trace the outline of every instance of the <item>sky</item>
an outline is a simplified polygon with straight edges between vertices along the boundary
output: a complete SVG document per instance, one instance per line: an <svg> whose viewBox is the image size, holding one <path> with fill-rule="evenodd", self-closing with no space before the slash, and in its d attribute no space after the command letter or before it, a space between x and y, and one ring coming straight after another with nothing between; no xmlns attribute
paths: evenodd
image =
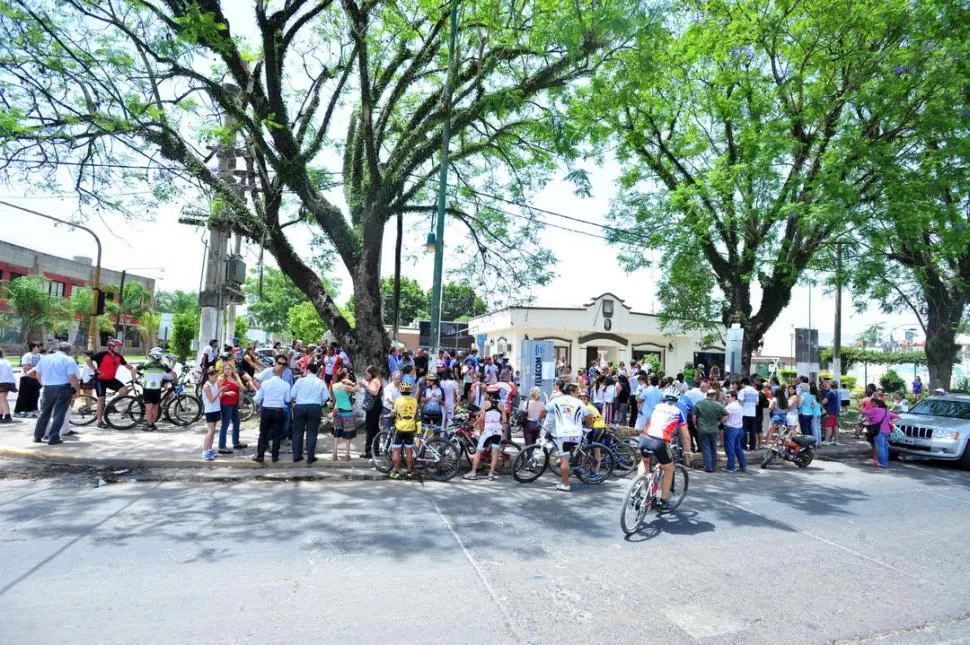
<svg viewBox="0 0 970 645"><path fill-rule="evenodd" d="M98 233L104 246L103 266L156 278L157 289L198 291L200 283L206 231L176 222L184 204L179 199L134 221L112 213L90 217L86 223ZM660 276L659 269L644 269L627 274L614 259L618 251L601 239L575 232L547 228L540 237L559 259L552 283L529 292L536 306L578 306L605 292L611 292L638 312L656 313L655 286ZM597 225L605 222L620 170L614 162L587 167L592 184L592 198L576 197L572 184L557 178L532 197L532 206L586 220L587 225L543 215L548 222L600 236L604 233ZM818 287L796 286L791 302L765 337L765 355L790 355L791 337L794 327L818 327L821 345L831 342L835 300ZM6 241L60 256L94 255L94 242L86 233L57 226L51 222L0 206L0 234ZM405 221L404 274L417 280L426 290L432 286L433 256L422 251L429 227L427 217ZM912 314L885 315L872 306L856 314L851 298L846 294L842 336L846 345L870 325L883 322L887 331L917 326ZM58 217L69 218L76 212L76 202L73 198L51 199L16 186L0 184L0 199ZM463 252L460 243L465 237L459 228L448 226L445 237L445 272ZM251 17L242 2L226 5L234 33L245 33ZM313 232L303 223L286 229L292 243L307 256ZM390 224L384 237L382 276L393 275L394 222ZM333 270L342 280L338 302L344 303L351 294L349 275L340 265ZM259 248L248 244L243 250L248 267L258 264ZM336 190L327 194L335 203L343 204L342 192ZM141 186L118 186L118 193L149 188ZM338 159L323 161L330 167L339 168ZM341 131L338 114L333 127ZM662 264L662 255L657 253L653 260Z"/></svg>

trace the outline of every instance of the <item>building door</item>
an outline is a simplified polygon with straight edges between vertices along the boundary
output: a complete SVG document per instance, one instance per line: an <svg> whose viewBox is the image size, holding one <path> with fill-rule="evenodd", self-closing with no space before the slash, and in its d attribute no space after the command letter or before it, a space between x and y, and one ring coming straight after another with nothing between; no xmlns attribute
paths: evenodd
<svg viewBox="0 0 970 645"><path fill-rule="evenodd" d="M593 346L594 347L587 347L585 361L582 367L585 371L592 364L597 364L599 360L599 351L597 347Z"/></svg>

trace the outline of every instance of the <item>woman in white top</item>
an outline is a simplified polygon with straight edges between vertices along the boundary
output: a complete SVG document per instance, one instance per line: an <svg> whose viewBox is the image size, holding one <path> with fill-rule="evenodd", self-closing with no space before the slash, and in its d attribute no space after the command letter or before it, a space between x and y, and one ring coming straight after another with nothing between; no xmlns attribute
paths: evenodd
<svg viewBox="0 0 970 645"><path fill-rule="evenodd" d="M458 397L458 384L453 378L453 373L450 371L444 371L441 375L439 386L442 393L443 403L443 409L442 428L447 430L451 418L453 418Z"/></svg>
<svg viewBox="0 0 970 645"><path fill-rule="evenodd" d="M38 364L42 356L40 352L41 343L35 341L30 343L30 351L24 354L21 360L21 376L18 395L14 412L18 417L38 416L38 405L41 389L40 381L28 374Z"/></svg>
<svg viewBox="0 0 970 645"><path fill-rule="evenodd" d="M473 460L471 471L465 475L463 479L472 480L478 479L477 473L482 455L490 446L492 453L492 457L488 479L492 482L497 476L495 472L501 447L500 443L506 420L505 412L497 406L496 397L489 397L485 402L485 406L476 423L481 429L477 450Z"/></svg>
<svg viewBox="0 0 970 645"><path fill-rule="evenodd" d="M215 460L216 452L212 448L216 431L216 422L221 420L221 397L227 388L218 386L218 371L211 367L206 373L207 379L202 388L202 403L207 426L207 430L204 440L202 458L207 461Z"/></svg>
<svg viewBox="0 0 970 645"><path fill-rule="evenodd" d="M0 348L0 423L12 423L11 411L7 399L9 392L17 392L16 383L10 362L6 359L4 351Z"/></svg>
<svg viewBox="0 0 970 645"><path fill-rule="evenodd" d="M612 377L606 377L602 396L603 400L603 412L604 422L609 426L613 421L613 409L616 396L616 385Z"/></svg>

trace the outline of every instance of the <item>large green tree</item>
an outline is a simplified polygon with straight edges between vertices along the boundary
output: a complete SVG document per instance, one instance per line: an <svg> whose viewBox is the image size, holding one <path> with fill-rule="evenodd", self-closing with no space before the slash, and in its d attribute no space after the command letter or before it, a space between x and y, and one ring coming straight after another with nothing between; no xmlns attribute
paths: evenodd
<svg viewBox="0 0 970 645"><path fill-rule="evenodd" d="M920 49L906 48L911 60L902 61L890 74L897 95L920 98L915 117L919 126L906 136L903 148L877 147L872 172L877 178L877 190L860 229L860 257L854 267L853 284L859 302L878 302L886 313L905 313L915 317L926 336L926 356L931 386L950 389L953 364L959 347L954 340L970 308L970 23L965 6L954 3L929 3L936 12L937 23L926 27L913 43L924 43ZM878 128L891 127L892 116L910 102L906 101L900 106L886 102ZM935 91L927 94L921 89L930 84Z"/></svg>
<svg viewBox="0 0 970 645"><path fill-rule="evenodd" d="M635 47L609 63L608 72L596 77L575 107L575 127L589 129L604 144L615 145L623 171L612 214L624 229L613 237L634 250L625 256L633 267L646 264L645 248L660 249L665 259L659 297L669 326L709 329L712 319L725 325L737 323L745 330L741 364L749 371L751 354L791 299L792 290L819 248L845 230L870 199L882 165L894 163L891 155L873 156L875 150L899 151L918 124L919 107L951 79L944 73L934 77L920 74L918 83L901 89L893 72L900 64L946 72L933 64L932 38L952 25L940 22L945 0L832 3L827 0L674 0L663 22L637 33Z"/></svg>
<svg viewBox="0 0 970 645"><path fill-rule="evenodd" d="M442 320L451 321L466 321L472 317L484 314L486 310L485 302L478 296L473 288L465 284L450 282L443 285L442 292L441 314ZM430 302L431 295L429 291L428 297Z"/></svg>
<svg viewBox="0 0 970 645"><path fill-rule="evenodd" d="M272 333L279 333L289 329L288 314L293 307L307 300L306 296L291 278L281 271L273 267L254 268L246 279L243 289L246 299L248 312L263 329Z"/></svg>
<svg viewBox="0 0 970 645"><path fill-rule="evenodd" d="M155 295L155 303L154 308L160 312L177 314L195 310L199 307L198 297L198 293L179 290L172 291L157 291Z"/></svg>
<svg viewBox="0 0 970 645"><path fill-rule="evenodd" d="M470 235L468 259L490 270L490 284L520 291L523 284L550 279L551 254L540 246L534 220L508 217L463 188L474 185L488 194L522 195L542 181L555 164L555 152L546 144L563 128L557 107L572 82L589 76L624 40L630 16L638 16L640 3L629 0L466 0L460 4L454 65L447 65L449 10L440 0L361 1L307 0L232 2L209 0L0 0L0 81L4 88L0 148L8 168L29 167L35 182L46 167L55 181L60 162L72 162L74 186L87 199L118 207L100 188L109 180L154 185L156 197L166 197L183 180L202 186L211 199L211 221L262 243L284 273L296 283L357 364L380 363L389 344L383 325L379 279L385 223L398 211L419 218L433 212L443 127L451 118L450 166L462 189L453 194L448 216ZM354 283L356 329L342 315L326 285L293 243L286 225L295 218L308 222L334 251ZM204 147L215 142L245 151L248 183L241 192L228 174L210 170ZM325 191L341 185L346 211ZM323 164L339 156L339 173ZM441 91L447 75L453 91Z"/></svg>

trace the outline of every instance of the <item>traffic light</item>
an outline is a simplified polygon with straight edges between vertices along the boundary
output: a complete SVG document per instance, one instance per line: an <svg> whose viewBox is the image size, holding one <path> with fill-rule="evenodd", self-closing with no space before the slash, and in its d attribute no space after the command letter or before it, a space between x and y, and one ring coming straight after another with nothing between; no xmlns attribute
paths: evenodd
<svg viewBox="0 0 970 645"><path fill-rule="evenodd" d="M103 315L105 312L105 305L106 295L104 291L99 288L96 292L97 303L96 308L96 315Z"/></svg>

